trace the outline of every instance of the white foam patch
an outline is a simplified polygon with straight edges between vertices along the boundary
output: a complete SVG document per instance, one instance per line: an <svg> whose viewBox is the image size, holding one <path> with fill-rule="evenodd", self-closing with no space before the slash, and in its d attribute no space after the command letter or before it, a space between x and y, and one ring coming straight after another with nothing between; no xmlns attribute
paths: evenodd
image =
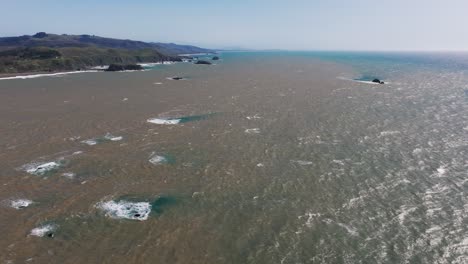
<svg viewBox="0 0 468 264"><path fill-rule="evenodd" d="M153 84L158 85L162 85L164 83L160 82L156 82Z"/></svg>
<svg viewBox="0 0 468 264"><path fill-rule="evenodd" d="M172 125L179 124L181 120L182 119L166 119L152 118L147 120L147 122L154 124L165 125Z"/></svg>
<svg viewBox="0 0 468 264"><path fill-rule="evenodd" d="M404 205L400 207L398 217L397 215L400 225L403 225L407 216L416 211L418 209L415 207L408 207Z"/></svg>
<svg viewBox="0 0 468 264"><path fill-rule="evenodd" d="M27 165L25 166L26 170L26 172L35 175L43 175L48 172L52 170L57 169L61 166L59 163L55 162L47 162L49 163L45 163L38 165L33 165L35 164Z"/></svg>
<svg viewBox="0 0 468 264"><path fill-rule="evenodd" d="M44 77L50 77L67 75L72 74L80 73L99 72L95 70L89 70L87 71L79 71L65 72L46 74L42 74L26 75L20 76L4 77L0 78L0 80L5 80L24 79L30 79Z"/></svg>
<svg viewBox="0 0 468 264"><path fill-rule="evenodd" d="M101 141L120 141L124 138L121 136L115 136L109 133L107 133L104 137L98 138L89 139L81 141L81 143L88 144L86 145L92 146L96 145Z"/></svg>
<svg viewBox="0 0 468 264"><path fill-rule="evenodd" d="M337 223L340 227L344 228L350 235L354 236L358 236L358 233L356 229L348 225L341 223Z"/></svg>
<svg viewBox="0 0 468 264"><path fill-rule="evenodd" d="M108 133L103 137L107 140L114 141L120 141L124 138L121 136L113 136L112 134Z"/></svg>
<svg viewBox="0 0 468 264"><path fill-rule="evenodd" d="M105 202L97 203L96 207L106 212L106 216L116 219L126 219L143 221L148 219L149 215L151 211L151 204L148 202L138 202L120 201L118 202L114 201L109 201Z"/></svg>
<svg viewBox="0 0 468 264"><path fill-rule="evenodd" d="M384 136L390 136L400 134L400 131L382 131L380 134L380 136L386 137Z"/></svg>
<svg viewBox="0 0 468 264"><path fill-rule="evenodd" d="M48 224L38 227L35 228L31 230L30 235L32 236L43 237L49 233L54 231L57 229L57 225L53 224Z"/></svg>
<svg viewBox="0 0 468 264"><path fill-rule="evenodd" d="M99 66L95 66L90 69L97 70L107 70L109 67L109 65L103 65Z"/></svg>
<svg viewBox="0 0 468 264"><path fill-rule="evenodd" d="M253 115L255 116L247 116L246 118L249 120L255 120L263 118L257 114Z"/></svg>
<svg viewBox="0 0 468 264"><path fill-rule="evenodd" d="M143 67L151 67L159 65L171 65L177 63L173 61L166 61L162 62L148 63L139 63L137 64Z"/></svg>
<svg viewBox="0 0 468 264"><path fill-rule="evenodd" d="M30 206L33 202L32 200L26 199L19 199L15 200L11 200L10 203L10 207L14 208L18 210L21 209L23 209Z"/></svg>
<svg viewBox="0 0 468 264"><path fill-rule="evenodd" d="M294 163L302 166L306 166L313 165L313 162L309 161L299 160L291 160L291 163Z"/></svg>
<svg viewBox="0 0 468 264"><path fill-rule="evenodd" d="M96 139L89 139L87 140L82 141L80 142L88 145L91 146L97 145L98 143Z"/></svg>
<svg viewBox="0 0 468 264"><path fill-rule="evenodd" d="M154 155L154 154L150 157L149 162L155 165L159 165L162 164L167 163L167 158L163 156L158 155Z"/></svg>
<svg viewBox="0 0 468 264"><path fill-rule="evenodd" d="M305 224L306 227L311 228L313 225L315 220L321 217L321 214L319 213L313 213L309 212L302 216L299 216L299 220L300 219L304 217L307 217Z"/></svg>
<svg viewBox="0 0 468 264"><path fill-rule="evenodd" d="M437 169L437 174L439 177L443 177L445 175L446 171L446 167L443 165L438 168Z"/></svg>
<svg viewBox="0 0 468 264"><path fill-rule="evenodd" d="M251 129L247 129L246 128L245 133L250 134L258 134L260 133L260 129L258 128L253 128Z"/></svg>
<svg viewBox="0 0 468 264"><path fill-rule="evenodd" d="M62 176L67 178L69 179L73 179L76 175L75 173L69 172L65 172L67 173L62 173Z"/></svg>

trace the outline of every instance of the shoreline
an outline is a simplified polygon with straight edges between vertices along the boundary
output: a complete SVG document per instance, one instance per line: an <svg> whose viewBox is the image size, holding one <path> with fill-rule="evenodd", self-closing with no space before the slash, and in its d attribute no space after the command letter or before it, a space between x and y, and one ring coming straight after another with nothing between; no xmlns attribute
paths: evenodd
<svg viewBox="0 0 468 264"><path fill-rule="evenodd" d="M0 80L5 80L24 79L30 79L44 77L49 77L67 75L72 74L83 73L100 72L103 70L84 70L80 71L66 71L46 72L36 72L20 73L4 74L0 74Z"/></svg>
<svg viewBox="0 0 468 264"><path fill-rule="evenodd" d="M84 73L101 72L105 72L105 71L109 65L101 65L90 67L84 70L60 71L54 71L50 72L46 71L32 72L5 73L0 73L0 80L28 79L38 78L43 77L49 77L67 75L71 74ZM145 62L137 63L135 64L140 65L145 68L141 71L151 70L144 67L153 67L159 65L172 65L178 63L184 63L177 61L164 61L162 62ZM128 71L121 71L124 72L130 72Z"/></svg>

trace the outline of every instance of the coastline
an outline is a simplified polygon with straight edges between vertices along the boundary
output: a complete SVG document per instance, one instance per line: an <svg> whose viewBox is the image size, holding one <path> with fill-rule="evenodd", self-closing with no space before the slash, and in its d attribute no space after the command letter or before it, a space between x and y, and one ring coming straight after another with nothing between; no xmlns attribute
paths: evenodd
<svg viewBox="0 0 468 264"><path fill-rule="evenodd" d="M105 71L109 65L100 65L96 66L90 67L84 70L66 71L56 71L50 72L46 71L32 72L5 73L0 73L0 80L28 79L38 78L43 77L49 77L66 75L73 74L82 73L105 72ZM178 63L184 63L184 61L180 62L181 61L164 61L162 62L147 62L137 63L135 64L140 65L145 68L140 71L145 71L149 70L153 67L159 65L172 65ZM121 71L124 72L134 72L132 71Z"/></svg>
<svg viewBox="0 0 468 264"><path fill-rule="evenodd" d="M24 79L30 79L42 77L46 77L59 76L73 74L82 73L101 72L101 70L85 70L81 71L67 71L47 72L36 72L18 73L4 74L0 74L0 80L5 80Z"/></svg>

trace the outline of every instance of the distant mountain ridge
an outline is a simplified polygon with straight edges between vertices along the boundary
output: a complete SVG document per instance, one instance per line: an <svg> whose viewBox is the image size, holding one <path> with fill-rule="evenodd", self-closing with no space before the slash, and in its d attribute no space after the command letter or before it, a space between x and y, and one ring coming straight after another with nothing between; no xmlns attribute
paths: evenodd
<svg viewBox="0 0 468 264"><path fill-rule="evenodd" d="M187 45L179 45L172 43L156 43L122 39L109 38L91 35L70 35L64 34L60 35L56 34L50 34L43 32L39 32L32 36L28 35L13 37L0 37L0 49L4 49L22 47L46 47L53 48L76 47L91 47L106 48L129 49L133 50L138 49L160 49L169 55L173 55L195 53L206 53L213 52L213 50Z"/></svg>
<svg viewBox="0 0 468 264"><path fill-rule="evenodd" d="M13 37L0 37L0 73L32 72L41 71L52 71L79 70L95 66L116 63L123 63L127 64L144 62L181 61L179 54L206 53L212 53L213 50L187 45L179 45L171 43L154 43L139 41L101 37L92 35L85 35L49 34L44 32L40 32L33 35L28 35Z"/></svg>

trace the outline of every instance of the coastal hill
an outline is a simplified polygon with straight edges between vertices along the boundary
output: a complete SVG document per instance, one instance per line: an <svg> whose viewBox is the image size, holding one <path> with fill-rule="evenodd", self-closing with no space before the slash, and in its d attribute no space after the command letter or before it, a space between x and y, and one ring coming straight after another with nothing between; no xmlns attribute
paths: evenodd
<svg viewBox="0 0 468 264"><path fill-rule="evenodd" d="M65 35L49 34L44 32L40 32L31 36L27 35L15 37L4 37L0 38L0 73L45 72L77 70L81 70L95 66L114 64L130 64L148 62L179 61L182 59L177 55L183 54L200 53L209 53L214 51L187 45L179 45L171 43L153 43L138 41L117 39L88 35Z"/></svg>

